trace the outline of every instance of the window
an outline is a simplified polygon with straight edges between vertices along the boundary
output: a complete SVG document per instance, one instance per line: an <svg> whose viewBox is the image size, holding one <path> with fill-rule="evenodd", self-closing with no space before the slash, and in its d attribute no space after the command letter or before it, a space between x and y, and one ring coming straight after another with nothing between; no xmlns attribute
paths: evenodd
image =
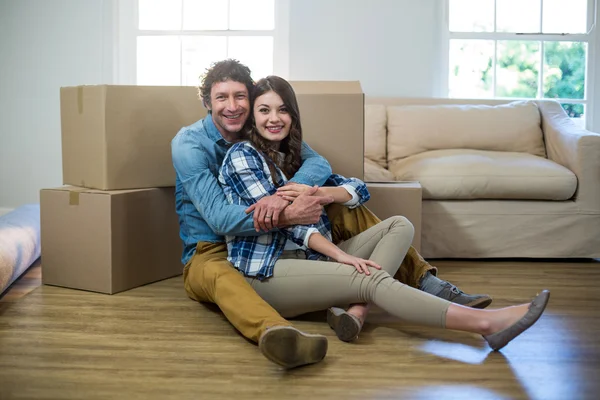
<svg viewBox="0 0 600 400"><path fill-rule="evenodd" d="M588 76L588 54L595 11L594 0L447 0L448 30L448 97L471 98L504 98L511 99L534 98L550 98L558 100L570 116L585 126L586 109L590 100Z"/></svg>
<svg viewBox="0 0 600 400"><path fill-rule="evenodd" d="M119 7L119 61L118 82L141 85L171 85L196 86L199 82L199 78L213 62L227 58L235 58L249 66L255 79L274 73L286 77L287 67L288 7L286 1L264 0L137 0L133 1L121 1Z"/></svg>

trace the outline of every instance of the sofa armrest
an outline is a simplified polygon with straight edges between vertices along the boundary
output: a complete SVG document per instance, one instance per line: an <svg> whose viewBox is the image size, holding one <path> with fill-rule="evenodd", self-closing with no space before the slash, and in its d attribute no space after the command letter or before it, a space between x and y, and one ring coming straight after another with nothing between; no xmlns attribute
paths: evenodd
<svg viewBox="0 0 600 400"><path fill-rule="evenodd" d="M569 169L577 176L578 182L575 198L582 211L600 212L600 134L592 132L578 127L568 116L558 102L545 100L546 101L537 101L542 117L542 127L544 134L547 154L549 159Z"/></svg>
<svg viewBox="0 0 600 400"><path fill-rule="evenodd" d="M422 194L422 189L419 182L367 182L366 184L371 196L370 200L365 204L379 219L383 220L393 216L404 216L413 224L415 232L412 245L420 253L421 239Z"/></svg>

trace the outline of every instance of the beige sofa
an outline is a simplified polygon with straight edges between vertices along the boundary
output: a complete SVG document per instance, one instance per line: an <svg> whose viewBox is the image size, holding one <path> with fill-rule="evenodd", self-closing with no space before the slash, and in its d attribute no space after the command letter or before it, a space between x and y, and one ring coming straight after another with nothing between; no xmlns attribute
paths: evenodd
<svg viewBox="0 0 600 400"><path fill-rule="evenodd" d="M421 252L427 258L486 258L521 257L544 258L577 258L600 257L600 135L579 128L571 121L558 103L550 100L530 101L382 98L365 98L365 180L371 182L394 181L419 181L423 192Z"/></svg>

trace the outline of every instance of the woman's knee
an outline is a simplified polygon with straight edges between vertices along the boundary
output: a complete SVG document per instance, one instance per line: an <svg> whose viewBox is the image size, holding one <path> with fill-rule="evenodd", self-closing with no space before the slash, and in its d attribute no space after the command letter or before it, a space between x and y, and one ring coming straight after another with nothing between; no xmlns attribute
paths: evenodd
<svg viewBox="0 0 600 400"><path fill-rule="evenodd" d="M360 297L367 302L373 302L376 292L381 285L390 285L394 278L387 271L370 268L370 275L363 274L364 278L363 284L360 285L361 289Z"/></svg>
<svg viewBox="0 0 600 400"><path fill-rule="evenodd" d="M398 233L405 237L412 242L414 236L415 230L413 224L406 217L402 216L393 216L383 221L389 224L389 231Z"/></svg>
<svg viewBox="0 0 600 400"><path fill-rule="evenodd" d="M380 270L373 268L369 267L370 275L365 275L367 279L374 283L374 284L378 284L382 281L386 280L388 278L393 278L388 272L382 269Z"/></svg>

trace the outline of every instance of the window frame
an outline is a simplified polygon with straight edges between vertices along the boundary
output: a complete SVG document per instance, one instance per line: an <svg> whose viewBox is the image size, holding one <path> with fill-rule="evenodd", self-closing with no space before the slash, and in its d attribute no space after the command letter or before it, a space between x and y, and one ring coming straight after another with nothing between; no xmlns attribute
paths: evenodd
<svg viewBox="0 0 600 400"><path fill-rule="evenodd" d="M588 130L593 124L595 111L594 104L595 75L598 72L595 67L596 51L598 36L596 23L598 13L597 0L587 0L587 25L588 29L587 33L577 34L522 33L498 32L451 32L449 24L450 12L450 0L443 0L441 54L442 76L440 80L441 88L439 92L442 97L449 98L449 83L450 67L449 63L450 53L450 41L454 39L471 40L493 40L495 50L493 60L493 95L482 99L512 100L543 99L544 59L544 42L564 41L569 42L585 42L587 45L584 99L545 98L561 103L576 104L584 104L585 110L585 125ZM496 86L497 46L498 42L506 40L519 41L540 41L540 69L538 79L538 93L536 98L520 98L495 97ZM540 11L540 21L543 14L543 5ZM496 0L494 0L494 7L496 7ZM496 21L494 18L494 30Z"/></svg>
<svg viewBox="0 0 600 400"><path fill-rule="evenodd" d="M131 85L136 85L137 65L137 36L227 36L273 36L273 73L287 79L289 75L289 36L290 0L274 0L274 30L142 30L138 29L138 0L112 0L113 6L113 17L115 21L113 47L113 80L114 84ZM180 79L180 85L183 78L181 74Z"/></svg>

